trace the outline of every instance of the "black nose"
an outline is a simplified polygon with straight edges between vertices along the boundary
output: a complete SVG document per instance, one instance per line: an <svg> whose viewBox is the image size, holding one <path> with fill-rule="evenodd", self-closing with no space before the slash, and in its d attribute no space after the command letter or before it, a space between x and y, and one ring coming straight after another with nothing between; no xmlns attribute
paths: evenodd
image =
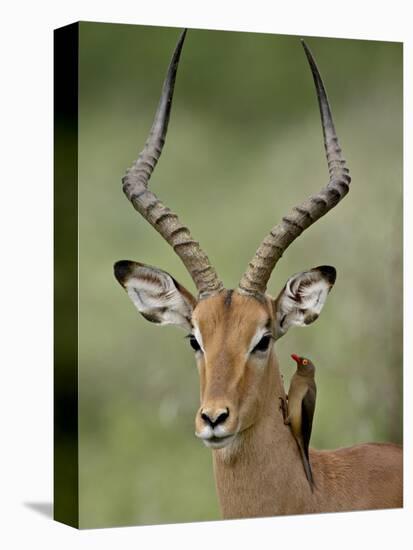
<svg viewBox="0 0 413 550"><path fill-rule="evenodd" d="M201 417L205 423L213 428L220 424L224 423L229 416L229 409L228 408L224 409L220 409L214 413L211 411L206 412L204 411L201 412Z"/></svg>

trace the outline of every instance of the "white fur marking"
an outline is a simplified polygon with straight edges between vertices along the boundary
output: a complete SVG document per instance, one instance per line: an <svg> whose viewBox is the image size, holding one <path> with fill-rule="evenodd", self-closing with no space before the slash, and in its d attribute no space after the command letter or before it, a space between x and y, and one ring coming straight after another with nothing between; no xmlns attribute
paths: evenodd
<svg viewBox="0 0 413 550"><path fill-rule="evenodd" d="M198 326L194 321L193 325L194 325L193 333L197 341L201 348L205 355L205 351L204 349L202 336Z"/></svg>
<svg viewBox="0 0 413 550"><path fill-rule="evenodd" d="M259 327L256 332L251 341L250 345L248 349L247 355L249 355L262 338L268 331L269 330L264 327Z"/></svg>

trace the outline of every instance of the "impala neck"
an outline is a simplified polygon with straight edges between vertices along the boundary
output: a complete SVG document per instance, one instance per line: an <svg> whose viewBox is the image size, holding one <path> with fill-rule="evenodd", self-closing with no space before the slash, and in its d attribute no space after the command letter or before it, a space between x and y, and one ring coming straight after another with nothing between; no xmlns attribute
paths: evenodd
<svg viewBox="0 0 413 550"><path fill-rule="evenodd" d="M251 427L242 433L232 447L213 451L214 472L221 511L224 518L233 518L265 516L304 512L304 504L311 496L311 491L305 476L297 445L288 426L284 425L283 417L280 407L280 397L285 397L284 389L275 355L273 355L269 369L267 391L263 398L259 418Z"/></svg>

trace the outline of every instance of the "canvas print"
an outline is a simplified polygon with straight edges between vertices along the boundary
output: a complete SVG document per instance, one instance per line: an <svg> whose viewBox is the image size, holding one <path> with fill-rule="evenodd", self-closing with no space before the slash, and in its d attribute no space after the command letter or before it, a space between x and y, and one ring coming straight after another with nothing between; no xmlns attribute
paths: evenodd
<svg viewBox="0 0 413 550"><path fill-rule="evenodd" d="M55 31L55 297L55 518L76 527L88 528L395 508L403 507L402 386L402 43L90 23L80 23Z"/></svg>

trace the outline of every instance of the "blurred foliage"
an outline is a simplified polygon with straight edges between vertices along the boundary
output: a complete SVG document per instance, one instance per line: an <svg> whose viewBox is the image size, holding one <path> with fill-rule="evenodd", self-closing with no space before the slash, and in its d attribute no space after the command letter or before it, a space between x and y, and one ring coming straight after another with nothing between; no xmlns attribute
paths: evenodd
<svg viewBox="0 0 413 550"><path fill-rule="evenodd" d="M80 30L79 179L79 255L80 525L90 527L217 519L219 515L214 485L210 452L194 436L193 418L198 404L198 379L193 357L183 333L174 327L158 328L141 318L111 273L114 260L133 259L161 267L193 291L191 280L177 256L155 231L133 210L121 191L120 178L144 144L159 97L164 74L179 33L178 29L83 23ZM369 440L402 440L402 44L385 42L308 38L329 93L337 129L353 178L350 195L332 212L305 233L284 256L270 282L269 291L276 295L290 274L324 263L337 266L338 281L318 322L303 330L293 329L277 345L282 372L287 382L293 370L290 352L310 356L317 367L318 397L312 444L320 448L332 448ZM150 186L179 215L208 253L228 288L235 286L261 239L289 208L325 184L327 177L317 103L311 76L298 37L244 33L190 30L183 50L167 144Z"/></svg>

